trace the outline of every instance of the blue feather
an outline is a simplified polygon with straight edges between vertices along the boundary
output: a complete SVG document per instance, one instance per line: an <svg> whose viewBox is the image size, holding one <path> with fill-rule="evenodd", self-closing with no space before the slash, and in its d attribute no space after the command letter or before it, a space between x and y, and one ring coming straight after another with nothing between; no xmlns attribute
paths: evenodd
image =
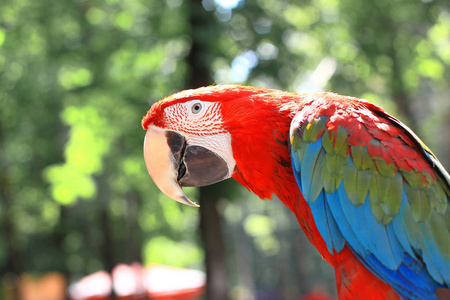
<svg viewBox="0 0 450 300"><path fill-rule="evenodd" d="M345 240L342 235L330 210L324 198L324 192L322 191L318 197L310 206L314 216L315 216L315 222L320 234L326 243L329 251L333 254L333 248L336 252L340 252L343 248L345 244ZM301 165L298 152L292 151L291 155L293 162L294 174L297 182L302 184L302 174L309 173L313 170L315 164L312 163L304 167L304 171L301 173ZM317 158L321 149L321 139L311 146L313 147L308 147L305 155L313 155L314 159L308 159L309 162L314 162ZM299 184L299 187L304 196L307 201L310 199L305 193L303 186L307 186L311 183L305 178L305 185ZM311 174L306 177L312 178Z"/></svg>
<svg viewBox="0 0 450 300"><path fill-rule="evenodd" d="M298 154L299 153L297 153L293 151L291 154L293 164L291 165L293 166L295 179L300 190L301 191L303 190L301 182L301 172L300 174L301 166L300 160Z"/></svg>
<svg viewBox="0 0 450 300"><path fill-rule="evenodd" d="M370 228L371 232L370 242L372 242L370 248L372 252L386 267L392 270L397 269L401 262L396 260L396 256L393 252L390 241L387 235L386 228L381 223L377 222L373 214L368 195L363 206L366 218L368 228Z"/></svg>
<svg viewBox="0 0 450 300"><path fill-rule="evenodd" d="M310 206L315 222L320 234L326 243L328 249L330 253L333 253L333 249L338 253L342 250L345 244L345 240L342 235L331 212L325 199L323 190L319 196L314 203L311 203Z"/></svg>
<svg viewBox="0 0 450 300"><path fill-rule="evenodd" d="M407 236L406 235L404 226L399 215L398 215L393 218L392 223L391 221L392 226L390 226L395 234L399 242L402 246L404 251L412 257L416 257L415 254L412 249L409 241Z"/></svg>
<svg viewBox="0 0 450 300"><path fill-rule="evenodd" d="M299 153L296 151L292 151L291 154L293 165L294 170L296 171L295 174L296 176L300 175L301 165L300 159L299 157ZM296 182L301 182L299 181L298 181Z"/></svg>
<svg viewBox="0 0 450 300"><path fill-rule="evenodd" d="M406 193L403 191L402 201L399 213L404 229L406 236L413 248L417 249L421 249L420 254L422 258L426 265L426 268L430 275L439 283L443 283L443 279L440 273L432 259L430 253L425 244L422 230L416 222L412 219L412 215L411 208L407 200ZM440 255L438 252L437 254L439 257Z"/></svg>
<svg viewBox="0 0 450 300"><path fill-rule="evenodd" d="M389 239L390 246L392 250L393 255L397 265L398 267L404 261L405 255L407 255L403 246L399 241L394 231L392 221L390 224L386 225L387 238Z"/></svg>
<svg viewBox="0 0 450 300"><path fill-rule="evenodd" d="M371 250L372 243L371 238L371 231L367 224L367 223L363 207L361 206L355 207L350 201L347 196L344 185L342 183L338 189L339 202L343 213L347 220L350 225L350 229L354 234L363 248L363 251Z"/></svg>
<svg viewBox="0 0 450 300"><path fill-rule="evenodd" d="M326 200L332 214L340 231L345 238L354 248L359 253L366 253L367 250L365 248L358 239L354 233L348 221L347 220L340 204L338 193L336 190L334 193L325 193Z"/></svg>
<svg viewBox="0 0 450 300"><path fill-rule="evenodd" d="M420 223L419 226L422 230L427 251L423 251L427 254L423 256L428 270L432 273L436 280L441 283L446 282L450 282L450 267L449 269L450 262L442 257L442 255L437 247L436 242L432 239L433 235L431 231L429 223Z"/></svg>
<svg viewBox="0 0 450 300"><path fill-rule="evenodd" d="M312 195L310 193L312 184L312 180L314 171L317 161L317 159L322 149L322 140L320 137L316 142L308 144L307 148L305 152L304 158L301 165L301 182L303 189L301 189L304 197L307 202L314 202L315 199L312 199Z"/></svg>
<svg viewBox="0 0 450 300"><path fill-rule="evenodd" d="M400 266L397 272L400 274L410 282L411 282L419 288L433 295L436 284L429 274L425 270L421 269L417 270L418 264L418 260L412 259L409 255L405 255L404 263Z"/></svg>
<svg viewBox="0 0 450 300"><path fill-rule="evenodd" d="M386 268L384 264L382 263L372 254L361 259L361 261L366 267L392 286L401 297L405 299L424 300L433 300L437 299L434 293L435 285L431 288L423 289L419 289L417 283L419 278L423 276L425 277L430 276L425 272L418 274L411 272L400 272L405 268L403 264L400 269L396 271ZM428 292L431 290L433 291L432 293Z"/></svg>

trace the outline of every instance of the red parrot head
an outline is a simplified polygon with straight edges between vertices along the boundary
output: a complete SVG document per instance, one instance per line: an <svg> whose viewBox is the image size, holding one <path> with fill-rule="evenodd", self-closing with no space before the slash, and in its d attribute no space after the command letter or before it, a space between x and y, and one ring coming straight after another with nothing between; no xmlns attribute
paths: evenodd
<svg viewBox="0 0 450 300"><path fill-rule="evenodd" d="M206 186L233 177L262 197L269 198L272 192L266 194L260 191L266 184L253 178L258 173L265 173L269 165L260 161L268 162L272 152L276 152L276 146L270 151L263 151L259 146L268 145L264 141L268 135L265 122L270 122L271 131L281 128L284 141L287 137L287 126L276 126L276 120L271 121L269 115L279 115L279 111L262 103L270 103L266 97L257 97L268 94L275 95L279 92L259 88L228 85L222 85L183 91L168 97L154 104L142 120L142 127L147 130L144 143L144 155L148 172L159 189L168 196L179 202L193 206L199 206L186 197L181 188L185 186L195 187ZM271 132L268 137L275 139L277 133ZM253 171L245 175L247 167Z"/></svg>

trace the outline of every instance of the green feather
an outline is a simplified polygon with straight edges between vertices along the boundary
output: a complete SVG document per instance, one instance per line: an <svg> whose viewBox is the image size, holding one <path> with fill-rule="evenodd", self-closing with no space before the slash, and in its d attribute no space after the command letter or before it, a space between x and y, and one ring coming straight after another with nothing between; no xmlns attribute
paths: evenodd
<svg viewBox="0 0 450 300"><path fill-rule="evenodd" d="M303 138L302 138L304 142L315 142L319 136L320 132L321 132L326 129L326 122L327 118L325 117L319 117L321 118L316 118L310 123L308 123L304 129L303 134Z"/></svg>
<svg viewBox="0 0 450 300"><path fill-rule="evenodd" d="M326 163L324 163L323 165L322 163L322 181L325 192L329 193L333 193L335 191L336 185L336 181L335 183L336 176L328 171ZM326 162L327 155L325 155L325 162Z"/></svg>
<svg viewBox="0 0 450 300"><path fill-rule="evenodd" d="M429 196L430 202L432 209L439 213L443 214L446 211L448 203L446 195L442 187L439 183L434 183L436 184L432 184L429 190L430 192L428 196Z"/></svg>
<svg viewBox="0 0 450 300"><path fill-rule="evenodd" d="M353 159L353 162L356 168L360 170L364 169L363 168L362 157L362 146L351 146L351 155Z"/></svg>
<svg viewBox="0 0 450 300"><path fill-rule="evenodd" d="M450 198L450 184L442 181L443 180L439 179L440 184L447 196L447 198Z"/></svg>
<svg viewBox="0 0 450 300"><path fill-rule="evenodd" d="M383 158L379 158L375 160L375 162L377 169L381 175L389 177L391 177L395 175L397 169L395 165L393 164L388 164Z"/></svg>
<svg viewBox="0 0 450 300"><path fill-rule="evenodd" d="M365 200L370 187L373 175L371 171L369 170L361 171L363 170L357 170L356 183L356 189L357 203L362 204L363 204Z"/></svg>
<svg viewBox="0 0 450 300"><path fill-rule="evenodd" d="M405 184L405 191L407 195L407 199L410 204L412 214L416 222L424 222L428 220L431 214L431 207L429 203L428 197L424 189L419 189L411 187L409 184Z"/></svg>
<svg viewBox="0 0 450 300"><path fill-rule="evenodd" d="M374 162L372 157L369 155L367 147L359 146L351 146L351 152L356 168L361 170L365 170L369 169L375 172L376 171Z"/></svg>
<svg viewBox="0 0 450 300"><path fill-rule="evenodd" d="M383 210L380 205L375 203L372 201L370 201L372 212L374 216L377 221L377 222L382 223L382 221L385 216L385 214Z"/></svg>
<svg viewBox="0 0 450 300"><path fill-rule="evenodd" d="M293 150L294 151L298 151L298 150L301 146L301 141L299 137L298 139L298 131L300 131L296 128L290 138L290 143Z"/></svg>
<svg viewBox="0 0 450 300"><path fill-rule="evenodd" d="M303 161L304 156L307 148L307 144L303 142L300 142L297 152L300 162Z"/></svg>
<svg viewBox="0 0 450 300"><path fill-rule="evenodd" d="M444 215L445 224L448 231L450 232L450 210L447 210Z"/></svg>
<svg viewBox="0 0 450 300"><path fill-rule="evenodd" d="M329 193L333 193L339 186L343 178L343 167L347 162L349 157L343 157L339 155L326 153L325 158L325 162L323 165L323 171L322 175L324 176L323 183L325 191Z"/></svg>
<svg viewBox="0 0 450 300"><path fill-rule="evenodd" d="M326 154L325 158L326 172L331 175L331 181L329 186L327 186L326 191L330 193L332 193L339 187L341 180L342 182L343 174L344 172L343 167L348 160L348 158L340 156L341 155L331 154Z"/></svg>
<svg viewBox="0 0 450 300"><path fill-rule="evenodd" d="M426 172L422 172L420 173L424 176L425 180L425 185L428 186L436 182L436 180L434 180L430 173Z"/></svg>
<svg viewBox="0 0 450 300"><path fill-rule="evenodd" d="M343 127L339 126L337 131L334 145L335 152L344 156L348 155L347 154L348 146L347 141L348 137L348 133L346 129Z"/></svg>
<svg viewBox="0 0 450 300"><path fill-rule="evenodd" d="M344 186L346 193L350 201L353 205L358 206L363 204L365 198L361 200L358 194L358 189L357 185L358 179L359 176L358 171L355 167L352 160L349 160L347 164L344 167L344 172L343 176ZM370 180L369 183L370 185Z"/></svg>
<svg viewBox="0 0 450 300"><path fill-rule="evenodd" d="M323 168L323 186L326 192L333 193L339 186L343 178L344 168L344 164L345 166L351 157L345 153L342 155L336 152L334 141L339 131L331 131L332 137L330 137L330 132L326 129L322 135L322 145L326 152L325 158L325 162ZM343 128L340 131L341 134L347 131Z"/></svg>
<svg viewBox="0 0 450 300"><path fill-rule="evenodd" d="M388 187L389 191L386 200L381 203L381 207L382 207L386 215L393 217L398 213L401 204L402 198L402 191L403 193L402 182L403 180L401 175L398 171L392 178L389 178L389 185Z"/></svg>
<svg viewBox="0 0 450 300"><path fill-rule="evenodd" d="M369 155L367 147L363 147L361 150L362 162L362 166L364 170L367 169L369 169L373 171L374 172L376 172L375 164L373 158Z"/></svg>
<svg viewBox="0 0 450 300"><path fill-rule="evenodd" d="M334 153L327 153L325 157L327 171L331 173L336 173L337 166L338 164L338 160L337 162L338 156Z"/></svg>
<svg viewBox="0 0 450 300"><path fill-rule="evenodd" d="M411 187L416 188L422 188L427 186L423 179L424 179L424 175L420 172L414 170L408 171L403 170L402 173L403 176Z"/></svg>
<svg viewBox="0 0 450 300"><path fill-rule="evenodd" d="M421 221L426 222L430 217L432 212L430 202L427 194L425 189L421 189L420 192L422 204L421 203L422 208Z"/></svg>
<svg viewBox="0 0 450 300"><path fill-rule="evenodd" d="M317 198L321 192L323 188L322 174L324 158L325 154L323 149L321 149L316 161L315 164L312 176L311 186L309 187L310 189L310 195L312 200L311 203L313 203Z"/></svg>
<svg viewBox="0 0 450 300"><path fill-rule="evenodd" d="M378 173L374 173L369 191L369 198L372 204L379 204L383 203L388 201L387 200L388 192L389 178L385 177Z"/></svg>
<svg viewBox="0 0 450 300"><path fill-rule="evenodd" d="M311 128L309 129L311 132L311 142L315 142L317 139L320 133L321 132L326 128L326 124L327 118L325 117L321 117L319 118L315 118L311 124Z"/></svg>
<svg viewBox="0 0 450 300"><path fill-rule="evenodd" d="M347 195L352 204L356 205L357 200L356 191L356 179L357 171L351 159L344 167L343 182L344 180L344 187Z"/></svg>
<svg viewBox="0 0 450 300"><path fill-rule="evenodd" d="M371 201L370 203L371 205L372 212L374 216L377 221L378 222L384 225L387 225L393 218L393 217L386 215L384 209L381 207L382 206Z"/></svg>
<svg viewBox="0 0 450 300"><path fill-rule="evenodd" d="M376 217L377 221L385 225L389 223L395 215L397 215L399 211L402 199L402 182L403 180L401 174L397 172L393 177L386 177L378 173L374 173L371 182L369 190L369 198L374 216Z"/></svg>
<svg viewBox="0 0 450 300"><path fill-rule="evenodd" d="M417 222L414 217L414 213L412 211L412 207L407 206L403 206L402 208L403 214L403 222L406 226L407 228L406 232L408 233L408 238L410 241L413 248L419 249L423 247L424 246L422 240L422 233L419 227Z"/></svg>
<svg viewBox="0 0 450 300"><path fill-rule="evenodd" d="M334 192L338 182L336 182L338 179L336 175L336 164L337 156L333 153L327 153L325 156L325 162L323 165L323 169L324 180L323 180L325 192L332 193ZM339 181L342 179L340 177Z"/></svg>
<svg viewBox="0 0 450 300"><path fill-rule="evenodd" d="M310 130L312 126L311 123L308 123L304 129L303 131L303 135L302 140L305 142L309 142L307 143L311 142L311 130Z"/></svg>
<svg viewBox="0 0 450 300"><path fill-rule="evenodd" d="M324 149L325 149L327 153L331 153L334 152L333 141L332 142L332 137L330 137L330 133L329 130L325 130L323 134L322 135L322 145Z"/></svg>
<svg viewBox="0 0 450 300"><path fill-rule="evenodd" d="M434 239L439 250L443 257L450 260L450 233L447 227L445 218L441 215L434 213L432 217L430 218L429 222Z"/></svg>

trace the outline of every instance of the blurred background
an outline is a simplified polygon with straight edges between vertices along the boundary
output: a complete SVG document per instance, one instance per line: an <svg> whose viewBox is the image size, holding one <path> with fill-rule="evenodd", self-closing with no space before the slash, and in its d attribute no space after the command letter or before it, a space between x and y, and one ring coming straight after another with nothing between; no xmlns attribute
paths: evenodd
<svg viewBox="0 0 450 300"><path fill-rule="evenodd" d="M299 299L308 295L335 295L334 273L331 268L309 244L295 218L278 200L261 201L231 180L203 189L186 189L190 198L201 203L200 209L180 205L160 193L147 174L142 155L143 131L139 122L152 103L180 90L216 83L238 83L303 93L324 90L365 98L381 106L410 126L436 154L446 168L450 168L450 4L447 0L131 0L0 0L0 299L55 300L80 297L66 292L75 290L88 275L104 276L92 286L105 287L104 297L120 298L118 284L111 297L111 274L120 263L128 266L128 271L156 265L199 270L206 273L206 290L201 283L203 299ZM49 286L59 291L52 294L38 294ZM171 285L184 280L169 275ZM96 293L82 297L100 296Z"/></svg>

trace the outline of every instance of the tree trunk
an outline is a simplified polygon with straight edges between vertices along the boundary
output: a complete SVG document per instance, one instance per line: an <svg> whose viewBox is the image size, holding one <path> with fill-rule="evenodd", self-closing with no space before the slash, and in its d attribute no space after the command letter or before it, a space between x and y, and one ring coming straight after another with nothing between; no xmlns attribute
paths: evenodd
<svg viewBox="0 0 450 300"><path fill-rule="evenodd" d="M104 266L107 272L111 274L116 263L115 258L114 252L115 247L114 242L114 235L111 229L110 219L108 209L110 198L110 189L107 180L106 175L102 174L98 179L98 195L97 200L99 203L99 209L100 227L103 233L103 240L101 246L101 255ZM115 300L116 296L114 290L112 288L110 298L111 300Z"/></svg>
<svg viewBox="0 0 450 300"><path fill-rule="evenodd" d="M207 277L207 286L206 299L223 300L228 299L228 295L225 265L225 254L223 236L221 229L220 215L217 206L218 199L215 187L200 188L200 194L199 198L200 206L200 232L205 251L205 262ZM190 18L192 42L190 54L187 58L190 71L189 81L187 84L189 88L195 88L212 84L210 73L208 66L208 59L207 44L216 37L208 33L214 33L214 27L217 23L213 14L206 11L202 6L202 0L190 1Z"/></svg>
<svg viewBox="0 0 450 300"><path fill-rule="evenodd" d="M406 118L406 122L413 131L416 131L417 119L411 107L411 99L410 99L404 82L403 75L404 71L401 65L400 57L398 51L394 45L394 41L397 37L395 25L390 23L391 33L391 44L388 51L389 57L391 58L392 62L391 82L390 86L392 98L397 105L400 116Z"/></svg>
<svg viewBox="0 0 450 300"><path fill-rule="evenodd" d="M450 138L448 135L444 135L444 139L442 147L443 149L443 154L442 163L445 169L449 171L450 169ZM447 113L447 117L445 119L445 123L442 127L442 132L449 132L450 128L450 113Z"/></svg>
<svg viewBox="0 0 450 300"><path fill-rule="evenodd" d="M0 159L0 167L2 170L0 173L0 200L2 204L2 215L0 215L0 219L7 243L7 254L8 256L6 265L4 270L0 270L8 275L4 278L5 290L12 299L18 299L17 280L17 276L23 272L23 255L18 248L16 235L17 235L13 217L10 212L11 204L13 200L11 194L11 186L8 177L8 169L6 164ZM1 123L0 124L0 154L6 146L5 137L3 133Z"/></svg>
<svg viewBox="0 0 450 300"><path fill-rule="evenodd" d="M214 191L214 187L206 187L200 189L200 194L199 199L200 205L200 227L201 235L205 250L205 261L207 276L207 292L206 299L224 300L228 299L227 283L225 265L225 253L223 237L221 227L221 217L217 208L218 197Z"/></svg>

